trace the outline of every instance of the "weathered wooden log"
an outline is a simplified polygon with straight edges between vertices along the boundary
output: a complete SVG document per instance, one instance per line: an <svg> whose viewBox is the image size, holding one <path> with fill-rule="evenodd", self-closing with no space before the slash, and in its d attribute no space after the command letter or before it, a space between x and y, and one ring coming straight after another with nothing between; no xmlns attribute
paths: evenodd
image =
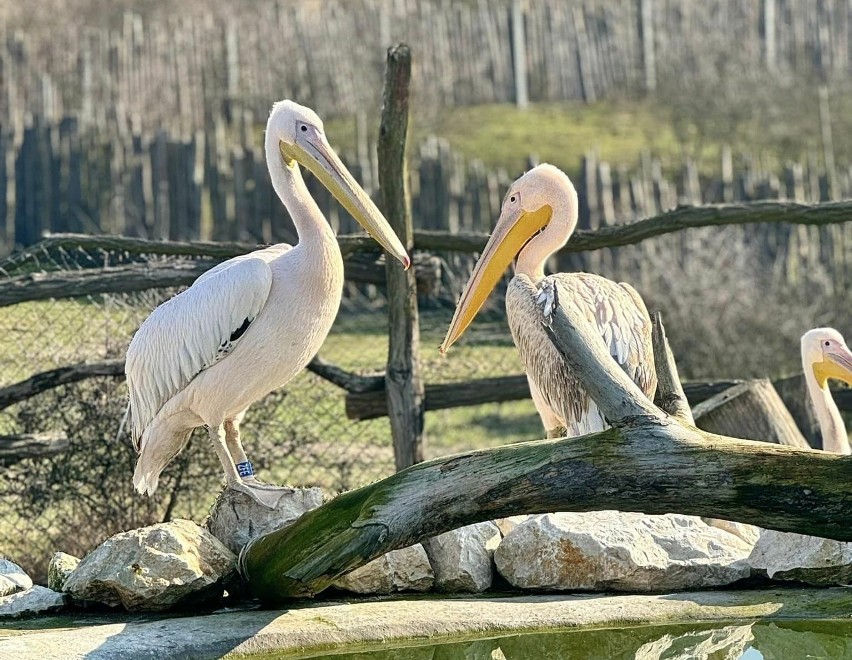
<svg viewBox="0 0 852 660"><path fill-rule="evenodd" d="M425 410L430 411L450 408L527 399L531 398L526 375L520 374L442 384L425 384ZM358 420L373 419L388 415L383 385L379 384L377 388L350 394L346 396L346 414L349 419ZM681 384L690 405L694 406L744 381L738 380L717 380L719 381L687 382ZM839 408L844 411L852 411L852 388L832 388L832 394Z"/></svg>
<svg viewBox="0 0 852 660"><path fill-rule="evenodd" d="M526 375L476 379L460 383L438 384L425 384L424 407L426 411L477 405L486 403L528 399L530 394ZM353 420L362 420L378 418L387 415L387 404L383 385L379 390L348 393L345 400L346 417Z"/></svg>
<svg viewBox="0 0 852 660"><path fill-rule="evenodd" d="M62 433L34 433L34 434L0 435L0 465L6 466L24 459L55 456L67 450L70 444L66 435Z"/></svg>
<svg viewBox="0 0 852 660"><path fill-rule="evenodd" d="M0 410L56 387L81 381L93 377L103 376L112 377L124 377L124 359L115 359L96 363L84 363L57 368L36 374L22 381L0 388Z"/></svg>
<svg viewBox="0 0 852 660"><path fill-rule="evenodd" d="M386 267L388 307L389 341L386 381L387 403L392 434L396 468L399 470L424 460L424 388L421 373L417 288L414 269L405 270L397 263L387 260ZM413 225L408 181L407 152L409 111L409 88L411 76L411 54L408 45L400 44L388 49L380 130L377 152L379 163L378 173L384 211L392 228L410 254L413 246Z"/></svg>
<svg viewBox="0 0 852 660"><path fill-rule="evenodd" d="M69 298L108 293L126 293L151 289L189 286L203 273L215 265L217 260L167 264L127 264L113 267L31 273L4 279L4 287L0 291L0 307L31 301ZM370 283L384 286L386 282L385 265L373 259L354 259L350 257L344 261L345 277L347 281L357 283ZM428 254L417 254L414 259L414 275L418 291L433 293L439 289L441 273L440 261Z"/></svg>
<svg viewBox="0 0 852 660"><path fill-rule="evenodd" d="M546 330L613 427L607 431L577 438L528 442L460 454L419 464L367 487L345 493L299 519L294 525L253 540L242 550L238 565L251 590L267 603L319 593L337 577L386 552L467 524L516 514L613 509L658 514L673 512L729 519L781 530L852 541L852 495L847 486L852 473L852 458L803 449L718 436L681 423L656 408L617 365L588 324L573 308L557 306L550 317L542 320ZM527 281L531 296L537 289Z"/></svg>
<svg viewBox="0 0 852 660"><path fill-rule="evenodd" d="M564 249L569 252L580 252L637 243L650 238L686 229L699 227L761 223L785 223L818 226L824 226L846 222L852 212L852 202L846 201L812 204L778 201L771 201L693 206L683 205L659 215L628 224L605 226L595 230L576 230ZM53 234L33 248L54 247L113 250L140 253L204 256L227 258L248 252L261 246L244 243L180 242L166 242L120 236L92 236L76 234ZM488 238L488 234L468 233L453 233L435 230L416 230L414 234L414 250L481 252ZM338 240L344 256L360 249L375 247L375 243L367 234L339 235Z"/></svg>
<svg viewBox="0 0 852 660"><path fill-rule="evenodd" d="M22 381L0 388L0 410L59 386L73 383L94 377L124 377L124 359L113 359L95 363L84 363L62 367L38 373ZM384 375L366 376L355 374L315 356L307 366L308 370L348 392L384 391L385 379Z"/></svg>
<svg viewBox="0 0 852 660"><path fill-rule="evenodd" d="M655 404L662 410L686 424L694 425L694 419L690 406L679 377L675 360L669 345L662 320L661 312L657 311L652 316L652 333L654 361L658 380L658 385L654 400Z"/></svg>
<svg viewBox="0 0 852 660"><path fill-rule="evenodd" d="M847 222L852 208L852 202L848 201L811 204L771 201L694 206L683 205L659 215L628 224L605 226L595 230L576 230L563 249L568 252L580 252L621 246L638 243L650 238L690 228L761 223L785 223L820 226ZM415 248L438 251L481 252L488 238L486 234L449 234L445 232L420 230L415 233Z"/></svg>
<svg viewBox="0 0 852 660"><path fill-rule="evenodd" d="M745 439L766 441L793 447L809 448L808 444L797 427L792 417L770 381L765 379L743 382L722 392L696 406L693 411L695 423L700 429L714 433Z"/></svg>
<svg viewBox="0 0 852 660"><path fill-rule="evenodd" d="M0 293L0 308L22 302L62 298L70 298L107 293L124 293L155 288L186 286L211 267L212 263L197 262L197 263L146 265L135 264L97 269L26 274L6 279Z"/></svg>

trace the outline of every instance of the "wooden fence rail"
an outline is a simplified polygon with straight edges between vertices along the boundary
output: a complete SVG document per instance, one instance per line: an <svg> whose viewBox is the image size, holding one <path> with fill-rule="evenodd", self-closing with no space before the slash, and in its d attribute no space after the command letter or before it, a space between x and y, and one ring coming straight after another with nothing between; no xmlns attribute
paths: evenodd
<svg viewBox="0 0 852 660"><path fill-rule="evenodd" d="M112 249L136 252L147 247L146 239L171 240L175 252L224 257L245 251L251 245L296 240L293 225L272 189L261 150L254 142L251 118L243 113L236 117L232 136L216 126L185 136L135 131L114 134L80 130L78 121L67 118L57 124L37 123L6 139L0 131L0 239L0 253L37 243L46 234L121 234ZM811 220L807 204L829 201L829 191L840 199L852 198L852 169L837 168L831 175L813 163L788 165L782 173L762 171L752 158L735 167L730 151L724 152L719 176L698 179L694 165L667 177L656 161L635 170L614 169L591 153L572 169L582 203L578 231L565 252L587 252L563 267L601 271L601 265L618 259L617 251L603 256L587 251L606 246L621 246L689 226L692 213L674 207L729 203L705 212L717 217L697 224L721 225L747 212L753 220L773 225L743 229L747 241L759 244L768 264L782 263L790 278L816 264L827 264L839 282L846 276L845 246L852 242L852 228L792 228L783 220L816 226L832 220L831 206L826 208L828 220ZM488 172L479 162L466 163L440 141L432 138L422 145L410 168L415 248L443 252L475 252L490 231L511 178L505 171ZM337 233L346 235L361 229L324 187L308 177L309 189ZM359 181L375 188L375 154L368 145L346 163ZM365 236L347 236L340 241L345 255L370 243ZM676 209L655 224L624 226L638 219L658 215L670 209ZM467 256L451 256L450 269L464 272ZM754 200L767 200L765 206L738 207ZM61 248L62 237L53 236L56 246ZM689 239L682 246L688 253Z"/></svg>

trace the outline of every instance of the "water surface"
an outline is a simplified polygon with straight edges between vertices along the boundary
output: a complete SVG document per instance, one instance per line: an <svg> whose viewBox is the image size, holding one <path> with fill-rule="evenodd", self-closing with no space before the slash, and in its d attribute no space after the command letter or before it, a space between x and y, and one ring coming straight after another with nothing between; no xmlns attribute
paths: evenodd
<svg viewBox="0 0 852 660"><path fill-rule="evenodd" d="M375 651L340 652L302 656L332 660L662 660L780 660L852 658L852 621L844 620L809 621L801 621L674 625L535 633L424 646L388 646Z"/></svg>

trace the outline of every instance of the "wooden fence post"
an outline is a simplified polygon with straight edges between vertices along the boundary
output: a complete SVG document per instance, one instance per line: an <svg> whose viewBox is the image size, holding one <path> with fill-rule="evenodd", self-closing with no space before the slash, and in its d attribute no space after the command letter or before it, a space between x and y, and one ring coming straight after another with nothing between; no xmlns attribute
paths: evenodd
<svg viewBox="0 0 852 660"><path fill-rule="evenodd" d="M419 327L415 276L413 267L406 271L395 260L387 259L386 266L389 324L389 346L386 376L386 387L396 466L400 470L423 460L424 388L420 371L419 346ZM380 133L377 147L379 162L379 179L384 211L392 227L409 253L413 246L413 232L406 157L411 57L408 45L400 44L388 49Z"/></svg>
<svg viewBox="0 0 852 660"><path fill-rule="evenodd" d="M511 10L511 27L515 101L516 107L525 109L528 105L528 91L526 61L526 51L524 17L524 8L521 0L513 0Z"/></svg>

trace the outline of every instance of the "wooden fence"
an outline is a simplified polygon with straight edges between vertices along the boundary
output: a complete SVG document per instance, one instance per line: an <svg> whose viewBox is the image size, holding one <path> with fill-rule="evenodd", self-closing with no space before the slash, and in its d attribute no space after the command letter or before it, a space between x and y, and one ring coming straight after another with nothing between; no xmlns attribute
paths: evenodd
<svg viewBox="0 0 852 660"><path fill-rule="evenodd" d="M272 189L252 113L240 111L229 126L222 117L214 120L209 130L175 134L114 122L107 131L84 130L74 116L55 122L36 120L19 132L0 133L0 249L2 253L37 242L45 233L103 233L183 241L239 241L257 244L296 240L293 226ZM645 154L636 169L614 168L589 153L579 164L560 164L573 174L581 202L580 229L596 229L655 215L678 205L761 200L822 201L852 197L852 168L836 169L831 176L815 161L789 164L779 173L760 168L760 159L734 155L726 148L715 176L703 177L691 161L669 175L659 161ZM477 161L466 163L439 138L428 138L414 154L410 175L415 230L457 233L488 233L498 215L503 195L517 172L490 171ZM817 262L846 269L845 251L852 237L848 228L813 229L775 226L749 229L750 239L763 243L769 261L792 275ZM361 229L322 186L308 176L309 189L336 231L344 235ZM355 177L373 194L377 193L376 150L362 135L356 157L345 158ZM617 258L617 252L595 252L561 265L566 268L598 268ZM450 267L459 272L466 255L446 254ZM837 270L838 282L846 281L844 270Z"/></svg>
<svg viewBox="0 0 852 660"><path fill-rule="evenodd" d="M604 98L616 91L653 91L662 79L701 75L701 69L720 55L736 54L744 68L787 76L793 72L809 79L847 79L850 69L850 3L846 0L571 0L323 0L267 0L241 4L238 13L229 2L206 2L201 16L174 9L167 18L146 18L129 12L108 28L83 27L76 16L45 16L21 29L7 29L0 40L0 125L22 127L28 115L57 120L65 114L76 115L82 124L104 126L114 118L192 131L204 126L209 113L230 112L235 102L263 118L271 100L289 96L315 107L323 116L349 115L356 109L376 109L381 89L385 47L395 42L406 41L419 56L412 75L415 98L420 107L506 102ZM112 18L108 7L89 20L106 24Z"/></svg>

